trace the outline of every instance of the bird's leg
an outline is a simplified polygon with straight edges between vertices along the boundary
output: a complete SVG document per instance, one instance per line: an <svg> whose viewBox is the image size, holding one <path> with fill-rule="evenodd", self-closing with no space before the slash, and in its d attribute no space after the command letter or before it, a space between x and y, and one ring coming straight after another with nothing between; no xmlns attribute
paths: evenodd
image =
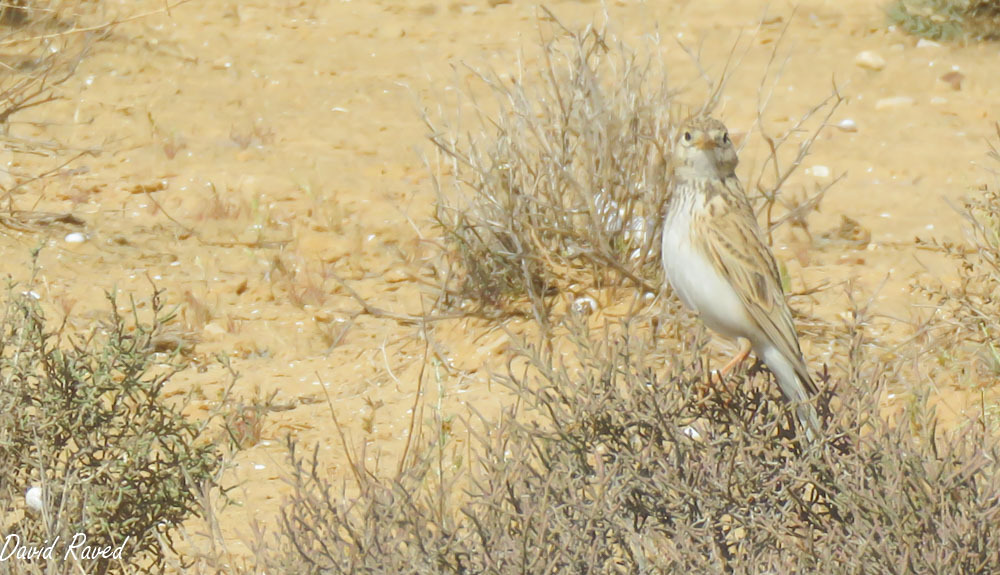
<svg viewBox="0 0 1000 575"><path fill-rule="evenodd" d="M741 364L745 361L749 354L752 346L748 340L743 340L743 344L741 347L741 351L737 354L724 366L719 370L719 374L723 376L727 375L733 368Z"/></svg>
<svg viewBox="0 0 1000 575"><path fill-rule="evenodd" d="M709 380L710 386L712 381L711 375L714 375L719 385L723 388L728 389L725 383L725 378L732 369L741 364L747 358L752 347L749 341L741 339L742 343L740 352L735 355L728 363L719 370L713 370L710 375Z"/></svg>

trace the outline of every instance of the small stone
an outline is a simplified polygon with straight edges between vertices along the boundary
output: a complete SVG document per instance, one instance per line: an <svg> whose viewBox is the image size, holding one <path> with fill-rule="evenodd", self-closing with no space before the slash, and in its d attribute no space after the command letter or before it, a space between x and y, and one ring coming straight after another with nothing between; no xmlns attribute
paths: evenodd
<svg viewBox="0 0 1000 575"><path fill-rule="evenodd" d="M851 118L841 120L837 125L837 128L845 132L857 132L857 127L856 122Z"/></svg>
<svg viewBox="0 0 1000 575"><path fill-rule="evenodd" d="M691 439L696 440L701 440L701 434L692 426L687 426L682 429L683 434Z"/></svg>
<svg viewBox="0 0 1000 575"><path fill-rule="evenodd" d="M951 71L941 76L938 80L951 87L952 90L956 91L960 91L962 86L962 82L965 76L959 72L955 71Z"/></svg>
<svg viewBox="0 0 1000 575"><path fill-rule="evenodd" d="M907 96L895 96L879 99L875 105L875 109L879 110L899 108L914 105L914 99Z"/></svg>
<svg viewBox="0 0 1000 575"><path fill-rule="evenodd" d="M942 47L940 43L922 38L916 43L917 48L935 48Z"/></svg>
<svg viewBox="0 0 1000 575"><path fill-rule="evenodd" d="M78 232L74 232L66 235L64 239L65 243L81 243L86 242L87 238L85 234Z"/></svg>
<svg viewBox="0 0 1000 575"><path fill-rule="evenodd" d="M863 68L876 71L881 70L885 67L886 61L877 53L873 51L861 51L855 58L855 64L860 67Z"/></svg>
<svg viewBox="0 0 1000 575"><path fill-rule="evenodd" d="M815 177L820 178L824 178L829 177L830 173L830 169L828 167L821 165L817 165L808 169L807 172L808 172Z"/></svg>
<svg viewBox="0 0 1000 575"><path fill-rule="evenodd" d="M222 325L214 321L206 324L203 330L203 332L207 339L215 340L224 336L227 332L226 328Z"/></svg>

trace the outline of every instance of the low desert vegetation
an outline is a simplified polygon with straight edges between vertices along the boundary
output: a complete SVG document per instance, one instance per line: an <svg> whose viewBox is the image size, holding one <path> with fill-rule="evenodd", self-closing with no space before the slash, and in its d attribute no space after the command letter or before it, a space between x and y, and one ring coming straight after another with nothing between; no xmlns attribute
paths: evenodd
<svg viewBox="0 0 1000 575"><path fill-rule="evenodd" d="M656 67L596 29L558 30L543 43L538 76L526 69L517 79L477 72L490 98L468 98L481 123L454 130L427 120L447 167L440 170L438 218L445 255L437 271L446 304L505 327L511 317L526 317L534 328L507 331L513 341L506 370L490 378L516 398L499 421L469 415L467 458L440 446L448 438L437 432L395 474L379 475L347 446L353 480L339 484L324 475L317 450L306 454L290 442L293 494L284 509L281 528L255 557L257 569L313 573L784 573L992 572L1000 569L1000 542L991 526L1000 516L997 436L985 417L974 417L946 431L939 424L927 388L906 383L911 354L881 354L868 305L854 303L840 324L821 326L836 353L818 375L826 433L819 442L801 443L792 417L766 371L754 366L721 379L706 370L704 334L683 315L662 315L635 295L659 286L656 217L668 192L672 94ZM976 231L971 246L936 246L958 259L963 288L924 287L949 312L936 315L926 330L941 349L968 346L981 357L984 382L996 353L990 336L1000 327L990 296L997 288L999 206L993 189L971 200L964 210ZM770 227L806 219L813 204L789 205L780 198L780 185L801 160L802 146L779 169L781 137L771 138L775 177L748 187ZM585 293L640 302L622 315L598 322L593 306L575 305ZM888 404L889 388L910 390L906 401ZM919 353L916 360L951 370L932 354ZM420 333L434 338L430 321Z"/></svg>
<svg viewBox="0 0 1000 575"><path fill-rule="evenodd" d="M184 417L182 404L166 400L165 387L182 364L175 361L178 355L159 353L158 339L171 319L156 294L144 305L110 298L107 318L87 334L68 336L51 327L32 290L10 286L0 324L0 463L5 504L3 513L4 533L15 533L22 545L56 544L52 560L7 560L12 573L116 573L160 570L173 528L199 510L197 495L205 484L214 484L221 460L202 423ZM122 547L117 556L92 558L64 555L77 534L84 534L93 546ZM34 488L36 505L26 504L25 493Z"/></svg>
<svg viewBox="0 0 1000 575"><path fill-rule="evenodd" d="M993 41L1000 40L1000 4L995 0L898 0L889 5L887 12L890 21L909 33L933 40L958 41Z"/></svg>
<svg viewBox="0 0 1000 575"><path fill-rule="evenodd" d="M1000 304L996 297L1000 279L1000 184L975 191L958 210L967 222L968 240L963 242L924 240L918 242L920 248L945 254L954 262L958 284L951 288L940 283L919 285L939 320L926 328L934 336L929 339L934 346L935 371L949 370L960 375L957 380L960 385L977 396L983 397L983 408L991 425L1000 429L1000 411L997 407L993 385L1000 374ZM988 155L1000 169L1000 124L996 124L997 138Z"/></svg>
<svg viewBox="0 0 1000 575"><path fill-rule="evenodd" d="M827 379L823 403L831 413L828 437L820 444L803 446L793 440L792 419L763 373L739 374L724 390L707 387L699 348L675 355L667 371L644 330L623 324L618 335L574 337L575 357L560 361L531 346L521 349L528 366L496 378L522 400L501 423L476 422L474 460L456 469L431 446L397 476L381 479L356 469L358 496L348 496L313 467L314 456L293 456L295 493L283 516L282 551L270 557L269 567L288 572L359 573L672 573L681 570L710 573L810 572L838 573L989 572L998 568L996 535L989 525L1000 513L996 441L977 423L940 435L924 398L909 403L894 424L883 418L880 395L888 370L865 352L867 343L855 324L843 326L843 345L851 358L852 376Z"/></svg>
<svg viewBox="0 0 1000 575"><path fill-rule="evenodd" d="M13 573L244 572L313 573L821 573L1000 572L1000 479L994 407L948 430L940 426L927 390L906 380L916 361L926 374L961 369L975 358L969 384L993 381L1000 367L996 345L1000 206L996 188L978 192L962 209L974 231L967 245L927 242L924 246L955 258L961 287L920 286L940 311L921 328L921 353L879 354L868 306L854 304L839 323L819 327L835 351L829 365L816 367L826 434L815 442L803 442L767 371L748 365L721 379L707 369L705 332L686 314L663 313L658 227L670 187L669 159L676 124L687 113L713 110L726 78L707 85L701 105L683 107L653 51L632 49L597 26L571 30L547 14L538 49L513 76L476 69L456 108L426 113L434 157L439 257L430 262L434 304L425 316L400 322L434 350L435 325L456 313L479 317L487 327L506 331L512 342L490 384L508 391L511 404L498 419L414 409L409 451L393 472L368 468L366 454L339 438L350 462L348 481L330 479L319 451L288 441L290 495L275 529L255 526L251 557L236 557L215 539L206 551L187 539L181 552L170 547L176 527L198 514L205 514L211 537L222 538L211 514L221 464L216 432L183 416L183 401L168 401L163 391L182 364L183 345L163 346L172 319L157 292L145 303L111 296L107 317L86 334L68 334L48 319L30 286L10 286L0 324L0 485L4 531L34 541L71 540L75 533L126 546L120 559L7 563ZM806 226L827 186L794 203L780 193L841 100L836 91L780 134L758 134L772 154L745 184L769 232L784 224ZM75 56L21 69L27 76L7 75L4 127L18 112L46 102L83 52L55 51ZM72 30L70 3L12 3L0 12L11 39L31 38L31 25ZM273 396L229 404L220 422L233 451L258 443ZM37 174L16 175L5 189L11 215L19 195ZM427 378L452 376L427 352ZM908 401L889 406L886 389L910 389ZM603 316L598 307L622 302L625 313ZM761 114L768 99L765 87L759 97Z"/></svg>

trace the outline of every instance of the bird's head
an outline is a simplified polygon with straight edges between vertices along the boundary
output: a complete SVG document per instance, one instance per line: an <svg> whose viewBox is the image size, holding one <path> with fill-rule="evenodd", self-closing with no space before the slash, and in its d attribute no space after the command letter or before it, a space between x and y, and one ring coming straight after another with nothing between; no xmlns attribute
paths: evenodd
<svg viewBox="0 0 1000 575"><path fill-rule="evenodd" d="M718 120L707 116L698 116L684 122L678 133L678 140L674 150L674 160L675 169L690 170L701 175L716 175L721 178L733 175L738 162L737 154L725 125Z"/></svg>

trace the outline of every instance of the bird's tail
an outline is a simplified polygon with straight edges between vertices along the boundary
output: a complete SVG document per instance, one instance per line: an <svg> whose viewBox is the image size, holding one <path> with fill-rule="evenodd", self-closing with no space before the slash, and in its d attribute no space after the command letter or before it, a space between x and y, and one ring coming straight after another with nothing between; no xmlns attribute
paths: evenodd
<svg viewBox="0 0 1000 575"><path fill-rule="evenodd" d="M797 416L805 429L807 438L811 441L819 437L821 432L820 420L817 411L811 401L816 393L816 388L809 375L804 362L801 358L787 358L776 346L769 346L763 353L763 360L775 376L784 397L795 407Z"/></svg>

